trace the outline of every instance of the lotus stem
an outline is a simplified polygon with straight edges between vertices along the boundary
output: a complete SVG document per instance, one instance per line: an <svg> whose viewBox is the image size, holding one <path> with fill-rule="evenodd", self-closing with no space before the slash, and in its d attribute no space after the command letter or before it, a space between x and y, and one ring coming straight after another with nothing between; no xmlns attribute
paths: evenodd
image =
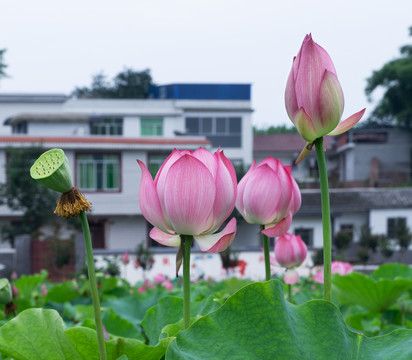
<svg viewBox="0 0 412 360"><path fill-rule="evenodd" d="M187 329L190 325L190 259L192 240L193 240L191 235L183 235L184 248L183 261L183 306L184 324L184 328Z"/></svg>
<svg viewBox="0 0 412 360"><path fill-rule="evenodd" d="M80 211L80 216L84 237L85 242L86 256L88 271L91 292L92 302L93 303L95 320L97 336L100 358L100 360L107 360L106 350L104 338L103 327L101 316L100 304L96 278L95 273L93 252L90 231L86 215L84 211Z"/></svg>
<svg viewBox="0 0 412 360"><path fill-rule="evenodd" d="M316 139L315 143L318 165L320 183L322 215L323 239L323 248L324 270L324 299L331 302L332 300L332 283L331 264L332 252L331 229L330 204L329 195L328 180L323 142L323 137Z"/></svg>
<svg viewBox="0 0 412 360"><path fill-rule="evenodd" d="M268 236L261 232L263 241L264 256L265 266L265 277L266 281L269 281L271 278L270 258L269 240ZM265 226L261 226L261 230L263 230Z"/></svg>

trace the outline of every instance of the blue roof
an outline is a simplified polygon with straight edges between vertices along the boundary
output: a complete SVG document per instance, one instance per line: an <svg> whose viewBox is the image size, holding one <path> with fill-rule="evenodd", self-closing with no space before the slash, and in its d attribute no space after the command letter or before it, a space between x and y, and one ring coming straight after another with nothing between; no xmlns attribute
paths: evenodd
<svg viewBox="0 0 412 360"><path fill-rule="evenodd" d="M165 85L153 86L149 92L149 98L160 99L170 99L193 100L251 100L251 84L170 84Z"/></svg>

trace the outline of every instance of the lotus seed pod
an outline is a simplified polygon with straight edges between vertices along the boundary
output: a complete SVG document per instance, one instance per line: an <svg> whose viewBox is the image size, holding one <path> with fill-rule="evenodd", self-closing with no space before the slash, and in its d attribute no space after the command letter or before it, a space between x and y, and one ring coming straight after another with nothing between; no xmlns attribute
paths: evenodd
<svg viewBox="0 0 412 360"><path fill-rule="evenodd" d="M12 292L10 283L8 279L4 278L0 279L0 304L4 304L6 305L12 302Z"/></svg>
<svg viewBox="0 0 412 360"><path fill-rule="evenodd" d="M43 185L51 189L61 193L67 193L73 186L71 169L67 158L62 149L51 149L42 154L31 167L30 172L31 177Z"/></svg>

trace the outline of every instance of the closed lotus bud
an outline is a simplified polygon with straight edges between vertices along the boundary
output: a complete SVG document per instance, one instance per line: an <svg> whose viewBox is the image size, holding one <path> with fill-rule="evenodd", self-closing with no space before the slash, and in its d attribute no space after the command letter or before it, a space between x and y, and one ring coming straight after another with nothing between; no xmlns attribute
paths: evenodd
<svg viewBox="0 0 412 360"><path fill-rule="evenodd" d="M336 71L332 60L328 54L323 48L313 41L311 35L306 35L301 48L299 52L293 61L292 69L288 78L285 93L285 104L288 115L298 130L300 134L306 141L311 142L325 135L338 135L345 132L351 128L360 120L364 113L365 109L359 111L340 123L344 108L344 98L342 89L337 77Z"/></svg>
<svg viewBox="0 0 412 360"><path fill-rule="evenodd" d="M306 245L303 241L299 235L295 235L287 233L276 240L274 252L277 260L280 265L288 269L298 267L303 263L306 258L307 253L307 249Z"/></svg>
<svg viewBox="0 0 412 360"><path fill-rule="evenodd" d="M264 226L262 233L270 237L275 237L282 236L289 228L291 224L292 218L300 208L301 204L301 196L299 188L291 173L291 167L283 165L280 160L270 157L268 157L256 166L254 160L251 167L239 183L236 204L237 209L248 223L257 224Z"/></svg>

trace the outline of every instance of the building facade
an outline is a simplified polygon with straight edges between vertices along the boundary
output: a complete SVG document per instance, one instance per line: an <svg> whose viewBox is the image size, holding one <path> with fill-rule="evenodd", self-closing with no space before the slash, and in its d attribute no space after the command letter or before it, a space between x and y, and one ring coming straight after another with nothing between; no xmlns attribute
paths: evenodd
<svg viewBox="0 0 412 360"><path fill-rule="evenodd" d="M5 167L7 163L7 151L9 147L43 146L45 150L56 147L63 148L73 169L73 182L85 195L92 204L92 211L89 217L94 247L113 250L134 249L139 242L146 242L150 245L148 237L148 226L141 213L138 202L138 195L141 173L136 160L144 161L153 176L174 148L194 150L201 146L213 152L220 147L233 163L248 166L252 161L253 141L251 117L252 113L250 93L250 85L236 84L174 84L153 88L148 99L125 100L103 99L78 99L48 95L0 95L0 114L4 123L0 137L0 182L6 182ZM19 215L3 205L0 209L0 222L4 223L18 220Z"/></svg>

